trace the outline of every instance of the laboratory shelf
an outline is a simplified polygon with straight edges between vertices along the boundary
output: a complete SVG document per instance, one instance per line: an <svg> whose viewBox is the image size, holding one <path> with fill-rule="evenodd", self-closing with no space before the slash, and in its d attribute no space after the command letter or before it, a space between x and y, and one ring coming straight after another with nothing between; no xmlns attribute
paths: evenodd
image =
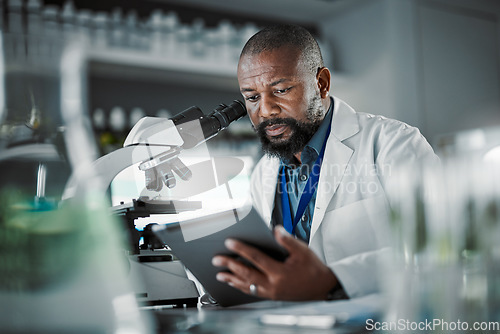
<svg viewBox="0 0 500 334"><path fill-rule="evenodd" d="M201 58L185 57L171 58L145 52L141 51L114 49L94 49L89 51L90 70L92 75L108 77L126 77L143 80L183 84L191 84L197 86L207 86L230 90L238 89L236 73L237 65L237 61L208 61Z"/></svg>

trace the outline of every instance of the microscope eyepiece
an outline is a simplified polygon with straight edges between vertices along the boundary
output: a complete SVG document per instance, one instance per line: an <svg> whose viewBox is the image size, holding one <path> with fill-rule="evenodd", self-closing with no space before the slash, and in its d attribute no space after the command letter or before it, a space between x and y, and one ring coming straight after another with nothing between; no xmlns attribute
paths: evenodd
<svg viewBox="0 0 500 334"><path fill-rule="evenodd" d="M246 115L246 109L243 103L238 100L234 100L230 105L220 104L214 111L207 115L199 114L202 111L196 107L192 107L186 110L172 119L177 127L179 133L184 141L183 148L186 149L192 148L209 139L216 135L220 131L228 127L230 123L239 119ZM199 124L196 122L188 123L188 120L194 120L199 120ZM201 132L200 134L199 127L201 127ZM189 116L182 116L186 114Z"/></svg>
<svg viewBox="0 0 500 334"><path fill-rule="evenodd" d="M221 104L217 107L209 115L204 115L200 108L193 106L176 115L170 119L176 127L179 134L184 141L183 145L156 156L144 162L138 167L146 172L146 188L149 190L160 191L164 184L170 188L174 187L176 182L172 171L184 180L188 180L191 176L191 172L177 157L181 149L190 149L202 143L218 134L218 132L228 127L230 123L239 119L246 115L246 109L242 101L234 100L230 105Z"/></svg>
<svg viewBox="0 0 500 334"><path fill-rule="evenodd" d="M222 104L211 113L207 117L214 117L220 122L220 127L219 131L225 128L232 122L246 115L246 109L243 103L239 100L235 100L228 106Z"/></svg>

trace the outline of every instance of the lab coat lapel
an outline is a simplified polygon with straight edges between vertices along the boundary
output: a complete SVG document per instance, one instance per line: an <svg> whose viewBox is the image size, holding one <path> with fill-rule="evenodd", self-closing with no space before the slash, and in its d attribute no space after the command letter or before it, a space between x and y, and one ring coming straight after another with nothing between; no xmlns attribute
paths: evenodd
<svg viewBox="0 0 500 334"><path fill-rule="evenodd" d="M328 139L324 157L321 168L319 181L317 191L314 213L311 228L310 241L312 240L322 221L329 203L336 192L339 185L342 179L348 164L354 152L352 149L341 142L359 132L359 125L357 117L353 109L340 99L334 98L334 107L332 121L332 128Z"/></svg>
<svg viewBox="0 0 500 334"><path fill-rule="evenodd" d="M273 182L269 183L273 185L272 191L265 191L261 193L262 197L261 199L262 211L263 218L266 223L270 225L272 216L272 212L274 208L274 202L278 176L279 168L279 160L273 158L270 168L264 169L263 173L267 175L263 175L263 180L273 180Z"/></svg>

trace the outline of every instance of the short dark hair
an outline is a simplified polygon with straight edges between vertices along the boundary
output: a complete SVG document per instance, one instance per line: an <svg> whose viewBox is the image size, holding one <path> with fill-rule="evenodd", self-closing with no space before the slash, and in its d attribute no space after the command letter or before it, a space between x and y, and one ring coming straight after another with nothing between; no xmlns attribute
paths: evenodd
<svg viewBox="0 0 500 334"><path fill-rule="evenodd" d="M300 51L307 67L316 75L317 69L324 67L324 61L318 44L316 40L310 32L301 26L289 24L281 24L264 28L251 37L246 43L242 50L240 58L244 55L255 55L267 51L271 51L286 46L294 48Z"/></svg>

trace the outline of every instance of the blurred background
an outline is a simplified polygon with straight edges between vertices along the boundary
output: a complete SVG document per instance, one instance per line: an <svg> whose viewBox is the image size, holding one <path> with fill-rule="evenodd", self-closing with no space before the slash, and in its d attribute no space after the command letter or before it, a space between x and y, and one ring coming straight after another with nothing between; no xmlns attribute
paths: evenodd
<svg viewBox="0 0 500 334"><path fill-rule="evenodd" d="M10 320L10 313L0 313L6 323L30 333L40 323L52 326L52 319L62 320L61 328L75 325L74 319L64 316L67 304L77 300L76 318L101 317L103 329L112 326L102 308L87 306L102 304L101 294L87 292L109 285L121 287L109 293L106 312L115 312L125 329L135 318L115 306L134 304L115 300L123 287L113 284L125 276L118 260L115 277L109 275L106 252L114 255L110 238L120 234L100 228L108 225L108 214L93 210L101 196L77 197L77 209L57 210L61 192L73 170L87 170L93 160L120 148L133 125L144 116L172 117L196 104L206 115L219 105L241 99L236 76L238 57L246 40L264 26L277 23L296 23L308 28L318 39L327 65L333 73L331 93L361 112L388 116L418 127L443 160L443 168L419 168L397 177L391 220L399 247L399 272L387 281L395 287L388 316L418 319L422 315L471 320L500 319L500 182L498 165L489 170L475 164L485 159L500 161L500 0L215 0L0 0L0 26L2 33L0 68L2 75L0 123L0 199L7 203L0 208L0 253L11 256L0 265L0 295L20 305L38 316L25 328L26 316ZM206 143L200 156L212 166L211 157L238 157L242 167L231 172L234 179L197 196L184 196L211 209L247 195L251 168L262 153L248 118L243 118ZM71 238L66 244L52 241L61 235L77 236L83 245L95 249L96 266L93 277L75 280L76 289L59 278L59 270L72 273L74 259L86 261L88 249L76 249L64 262L52 254L66 255L73 246ZM144 191L144 175L120 174L111 190L112 205L137 198ZM79 40L87 50L65 66L56 41ZM27 185L28 201L15 199L5 184ZM35 304L28 288L25 299L11 293L23 285L44 292ZM94 196L93 175L79 173L79 182ZM48 299L61 308L50 309L52 318L44 316ZM145 219L135 225L128 223L127 228L141 230L150 222ZM90 298L93 304L78 301L74 291ZM434 279L438 269L450 278L441 282ZM22 244L6 232L27 236ZM54 115L70 124L46 122ZM58 284L62 289L46 289L45 283ZM66 169L50 164L67 161ZM183 211L176 216L167 219L182 220ZM60 186L53 195L50 183ZM32 263L33 253L43 259ZM82 219L66 219L65 213ZM449 300L459 306L450 310ZM177 284L167 285L177 293ZM30 240L42 240L39 247ZM87 316L78 314L84 311L93 313ZM157 291L165 292L161 283Z"/></svg>
<svg viewBox="0 0 500 334"><path fill-rule="evenodd" d="M383 115L401 120L419 128L434 148L447 144L444 135L467 130L500 125L500 2L493 0L259 0L250 2L239 0L124 0L120 1L50 0L3 0L2 29L11 32L40 33L55 38L75 31L90 38L92 56L89 71L89 112L102 155L119 148L130 127L142 116L172 116L195 104L208 113L220 103L228 103L240 97L236 76L236 69L239 53L246 40L262 26L280 22L301 24L315 34L320 42L327 66L333 71L332 93L352 105L357 111ZM208 144L211 149L224 154L248 155L256 159L262 154L249 123L247 118L234 124Z"/></svg>

